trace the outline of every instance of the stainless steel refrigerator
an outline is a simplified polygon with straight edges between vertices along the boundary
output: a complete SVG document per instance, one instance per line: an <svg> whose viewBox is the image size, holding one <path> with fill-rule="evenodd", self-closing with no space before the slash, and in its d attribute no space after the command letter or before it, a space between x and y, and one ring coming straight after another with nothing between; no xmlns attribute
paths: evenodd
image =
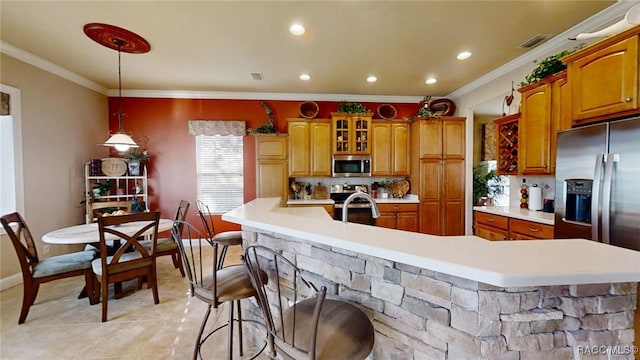
<svg viewBox="0 0 640 360"><path fill-rule="evenodd" d="M640 251L640 117L587 126L559 132L557 140L555 218L555 238L585 238Z"/></svg>

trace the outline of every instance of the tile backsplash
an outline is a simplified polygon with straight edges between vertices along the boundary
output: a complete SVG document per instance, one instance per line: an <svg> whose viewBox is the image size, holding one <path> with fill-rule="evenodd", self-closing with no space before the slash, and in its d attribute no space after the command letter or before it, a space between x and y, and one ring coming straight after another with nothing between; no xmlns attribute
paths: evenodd
<svg viewBox="0 0 640 360"><path fill-rule="evenodd" d="M555 196L555 176L528 176L510 176L510 190L509 205L513 207L519 207L521 198L520 189L523 179L525 179L528 186L535 184L542 188L542 195L543 199L553 199Z"/></svg>

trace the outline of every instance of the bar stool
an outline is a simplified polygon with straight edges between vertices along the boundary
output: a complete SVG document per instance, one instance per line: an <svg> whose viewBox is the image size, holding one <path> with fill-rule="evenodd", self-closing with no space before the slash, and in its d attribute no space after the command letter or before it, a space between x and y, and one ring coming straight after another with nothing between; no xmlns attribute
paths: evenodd
<svg viewBox="0 0 640 360"><path fill-rule="evenodd" d="M364 312L353 304L337 299L326 298L326 287L317 288L309 281L302 277L301 270L281 254L261 245L251 245L246 248L243 260L257 289L258 304L266 320L270 353L273 358L284 355L284 358L302 359L351 360L365 359L373 349L375 336L373 325ZM264 280L263 273L268 274L268 284Z"/></svg>
<svg viewBox="0 0 640 360"><path fill-rule="evenodd" d="M218 265L218 269L220 269L224 266L224 262L229 246L240 245L242 244L242 231L228 231L216 233L215 230L213 218L209 208L205 203L198 199L196 202L198 208L198 212L204 228L209 238L215 242L222 246Z"/></svg>
<svg viewBox="0 0 640 360"><path fill-rule="evenodd" d="M193 359L202 358L201 347L208 338L224 327L228 327L228 359L232 359L233 347L234 321L238 322L239 355L243 356L242 318L240 300L257 296L245 265L235 265L224 267L219 267L218 250L220 244L205 236L191 224L185 221L176 220L173 225L172 236L178 246L190 282L191 294L208 305L206 313L202 321L194 349ZM204 331L212 309L226 302L230 303L227 323L220 326L204 336ZM256 357L266 348L266 340L264 345L251 359ZM237 306L238 317L234 319L234 310ZM255 323L261 323L251 320L244 320ZM213 259L209 261L211 254ZM266 282L266 273L264 277Z"/></svg>

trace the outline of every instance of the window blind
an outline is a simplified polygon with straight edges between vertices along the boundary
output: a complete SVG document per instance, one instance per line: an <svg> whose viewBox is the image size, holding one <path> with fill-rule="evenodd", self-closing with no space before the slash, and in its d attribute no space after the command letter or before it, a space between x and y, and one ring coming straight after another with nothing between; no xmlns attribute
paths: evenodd
<svg viewBox="0 0 640 360"><path fill-rule="evenodd" d="M228 211L242 205L244 200L243 179L243 137L234 135L223 136L219 135L210 136L206 135L197 135L196 140L197 174L197 198L207 204L212 212L219 213Z"/></svg>

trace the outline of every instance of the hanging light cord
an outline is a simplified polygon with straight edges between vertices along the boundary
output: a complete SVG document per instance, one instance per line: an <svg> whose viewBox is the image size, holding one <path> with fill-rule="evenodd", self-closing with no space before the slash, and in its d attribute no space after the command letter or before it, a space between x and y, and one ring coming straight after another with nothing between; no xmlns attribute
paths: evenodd
<svg viewBox="0 0 640 360"><path fill-rule="evenodd" d="M113 41L118 47L118 86L119 90L118 97L118 113L116 114L118 118L118 125L119 127L118 132L123 134L123 117L126 115L122 111L122 96L121 73L121 50L123 45L122 40L118 39L113 39Z"/></svg>

